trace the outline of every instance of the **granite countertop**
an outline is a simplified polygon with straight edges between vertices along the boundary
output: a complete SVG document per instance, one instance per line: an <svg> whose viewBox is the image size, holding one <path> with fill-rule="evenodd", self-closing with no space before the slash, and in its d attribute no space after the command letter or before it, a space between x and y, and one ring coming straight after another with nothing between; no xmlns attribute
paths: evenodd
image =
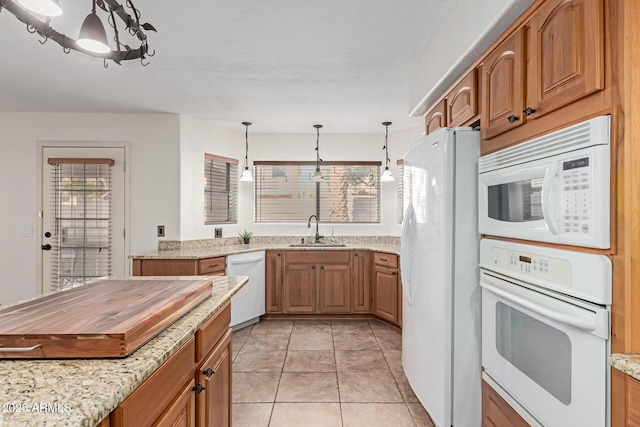
<svg viewBox="0 0 640 427"><path fill-rule="evenodd" d="M400 255L400 243L391 243L369 242L364 241L362 242L345 242L346 247L324 246L291 247L289 243L276 242L270 243L230 244L217 246L185 247L177 249L168 249L152 251L130 256L131 259L199 259L258 251L267 250L318 250L322 251L327 250L369 250L393 254Z"/></svg>
<svg viewBox="0 0 640 427"><path fill-rule="evenodd" d="M640 354L636 353L632 353L630 354L614 354L610 355L609 360L609 364L615 368L632 377L640 381Z"/></svg>
<svg viewBox="0 0 640 427"><path fill-rule="evenodd" d="M65 426L80 426L93 427L99 423L185 343L194 335L195 331L213 316L248 281L246 277L203 276L197 279L211 279L213 283L212 296L196 307L126 358L112 359L0 360L0 427ZM150 277L126 278L147 281ZM184 279L184 277L165 277L159 279Z"/></svg>

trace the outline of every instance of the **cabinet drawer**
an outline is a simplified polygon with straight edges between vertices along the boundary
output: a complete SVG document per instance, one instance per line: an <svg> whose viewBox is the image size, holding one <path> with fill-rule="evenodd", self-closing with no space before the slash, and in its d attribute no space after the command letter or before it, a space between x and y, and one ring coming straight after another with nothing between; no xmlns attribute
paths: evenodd
<svg viewBox="0 0 640 427"><path fill-rule="evenodd" d="M374 264L381 265L389 267L398 268L398 255L374 252L373 254Z"/></svg>
<svg viewBox="0 0 640 427"><path fill-rule="evenodd" d="M214 258L210 258L202 259L198 261L198 274L202 275L206 274L225 273L225 257L216 257Z"/></svg>
<svg viewBox="0 0 640 427"><path fill-rule="evenodd" d="M304 251L286 251L285 256L285 263L313 263L317 264L328 263L350 263L350 251L345 250L343 251L336 250L326 251Z"/></svg>
<svg viewBox="0 0 640 427"><path fill-rule="evenodd" d="M111 420L113 427L141 427L150 426L165 410L193 376L195 368L193 357L195 350L195 341L193 337L173 355L139 387L113 411Z"/></svg>
<svg viewBox="0 0 640 427"><path fill-rule="evenodd" d="M197 362L201 361L203 357L209 353L214 346L224 335L228 331L230 323L231 309L230 301L204 325L196 331L196 342L195 361Z"/></svg>

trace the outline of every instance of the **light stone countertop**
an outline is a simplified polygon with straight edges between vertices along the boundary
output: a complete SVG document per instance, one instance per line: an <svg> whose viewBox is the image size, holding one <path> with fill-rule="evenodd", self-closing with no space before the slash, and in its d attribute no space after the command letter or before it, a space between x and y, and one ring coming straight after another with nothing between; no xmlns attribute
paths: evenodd
<svg viewBox="0 0 640 427"><path fill-rule="evenodd" d="M193 336L196 330L212 317L249 280L245 277L199 276L199 280L211 279L213 283L212 296L176 321L159 334L126 358L112 359L60 359L38 360L0 360L0 427L19 427L96 426L186 342ZM127 279L148 280L154 277L127 277ZM167 280L186 278L164 276L157 279Z"/></svg>
<svg viewBox="0 0 640 427"><path fill-rule="evenodd" d="M379 243L358 242L354 243L345 243L346 247L320 246L290 247L288 243L262 243L236 244L195 248L185 248L169 250L158 250L130 256L131 259L199 259L237 254L265 250L318 250L322 251L329 250L369 250L393 254L400 255L400 244L396 243Z"/></svg>
<svg viewBox="0 0 640 427"><path fill-rule="evenodd" d="M609 364L615 368L632 377L640 381L640 354L636 353L632 353L630 354L614 354L610 355L609 360Z"/></svg>

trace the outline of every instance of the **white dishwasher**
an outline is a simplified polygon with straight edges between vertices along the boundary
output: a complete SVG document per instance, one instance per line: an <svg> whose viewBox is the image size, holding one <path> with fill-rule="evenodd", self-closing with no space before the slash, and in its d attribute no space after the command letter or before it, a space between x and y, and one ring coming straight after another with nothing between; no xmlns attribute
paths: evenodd
<svg viewBox="0 0 640 427"><path fill-rule="evenodd" d="M235 295L231 298L231 327L238 329L259 321L259 316L265 314L265 251L252 252L234 255L230 255L226 257L226 276L249 276L249 282Z"/></svg>

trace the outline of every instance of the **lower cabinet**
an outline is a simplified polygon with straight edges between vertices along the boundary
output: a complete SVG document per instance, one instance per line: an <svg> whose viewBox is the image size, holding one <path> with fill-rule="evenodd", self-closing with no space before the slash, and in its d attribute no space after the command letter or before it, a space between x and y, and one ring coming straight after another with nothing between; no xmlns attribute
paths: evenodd
<svg viewBox="0 0 640 427"><path fill-rule="evenodd" d="M399 298L400 285L398 263L398 257L395 255L380 253L373 253L374 264L373 269L373 314L392 323L398 324L400 321L400 316L399 312L401 300Z"/></svg>
<svg viewBox="0 0 640 427"><path fill-rule="evenodd" d="M197 275L224 275L226 266L226 256L198 259L134 259L132 263L132 276L164 276Z"/></svg>
<svg viewBox="0 0 640 427"><path fill-rule="evenodd" d="M231 387L232 383L231 354L230 304L228 302L217 314L198 330L194 336L166 361L110 414L110 427L184 426L213 427L231 427Z"/></svg>
<svg viewBox="0 0 640 427"><path fill-rule="evenodd" d="M482 427L529 427L529 425L497 392L483 380L482 385Z"/></svg>
<svg viewBox="0 0 640 427"><path fill-rule="evenodd" d="M268 250L266 254L265 283L265 305L266 303L265 312L268 314L273 314L282 313L283 308L282 307L283 299L282 294L283 290L284 266L284 251L276 251Z"/></svg>
<svg viewBox="0 0 640 427"><path fill-rule="evenodd" d="M284 274L284 313L293 314L304 314L316 312L316 265L303 263L299 264L286 264Z"/></svg>
<svg viewBox="0 0 640 427"><path fill-rule="evenodd" d="M630 376L626 376L627 390L627 415L626 426L640 426L640 381Z"/></svg>
<svg viewBox="0 0 640 427"><path fill-rule="evenodd" d="M319 266L318 277L318 313L351 313L351 268L349 264L325 264Z"/></svg>
<svg viewBox="0 0 640 427"><path fill-rule="evenodd" d="M370 251L353 251L351 257L351 283L352 289L351 302L352 312L357 313L371 313L371 274Z"/></svg>

